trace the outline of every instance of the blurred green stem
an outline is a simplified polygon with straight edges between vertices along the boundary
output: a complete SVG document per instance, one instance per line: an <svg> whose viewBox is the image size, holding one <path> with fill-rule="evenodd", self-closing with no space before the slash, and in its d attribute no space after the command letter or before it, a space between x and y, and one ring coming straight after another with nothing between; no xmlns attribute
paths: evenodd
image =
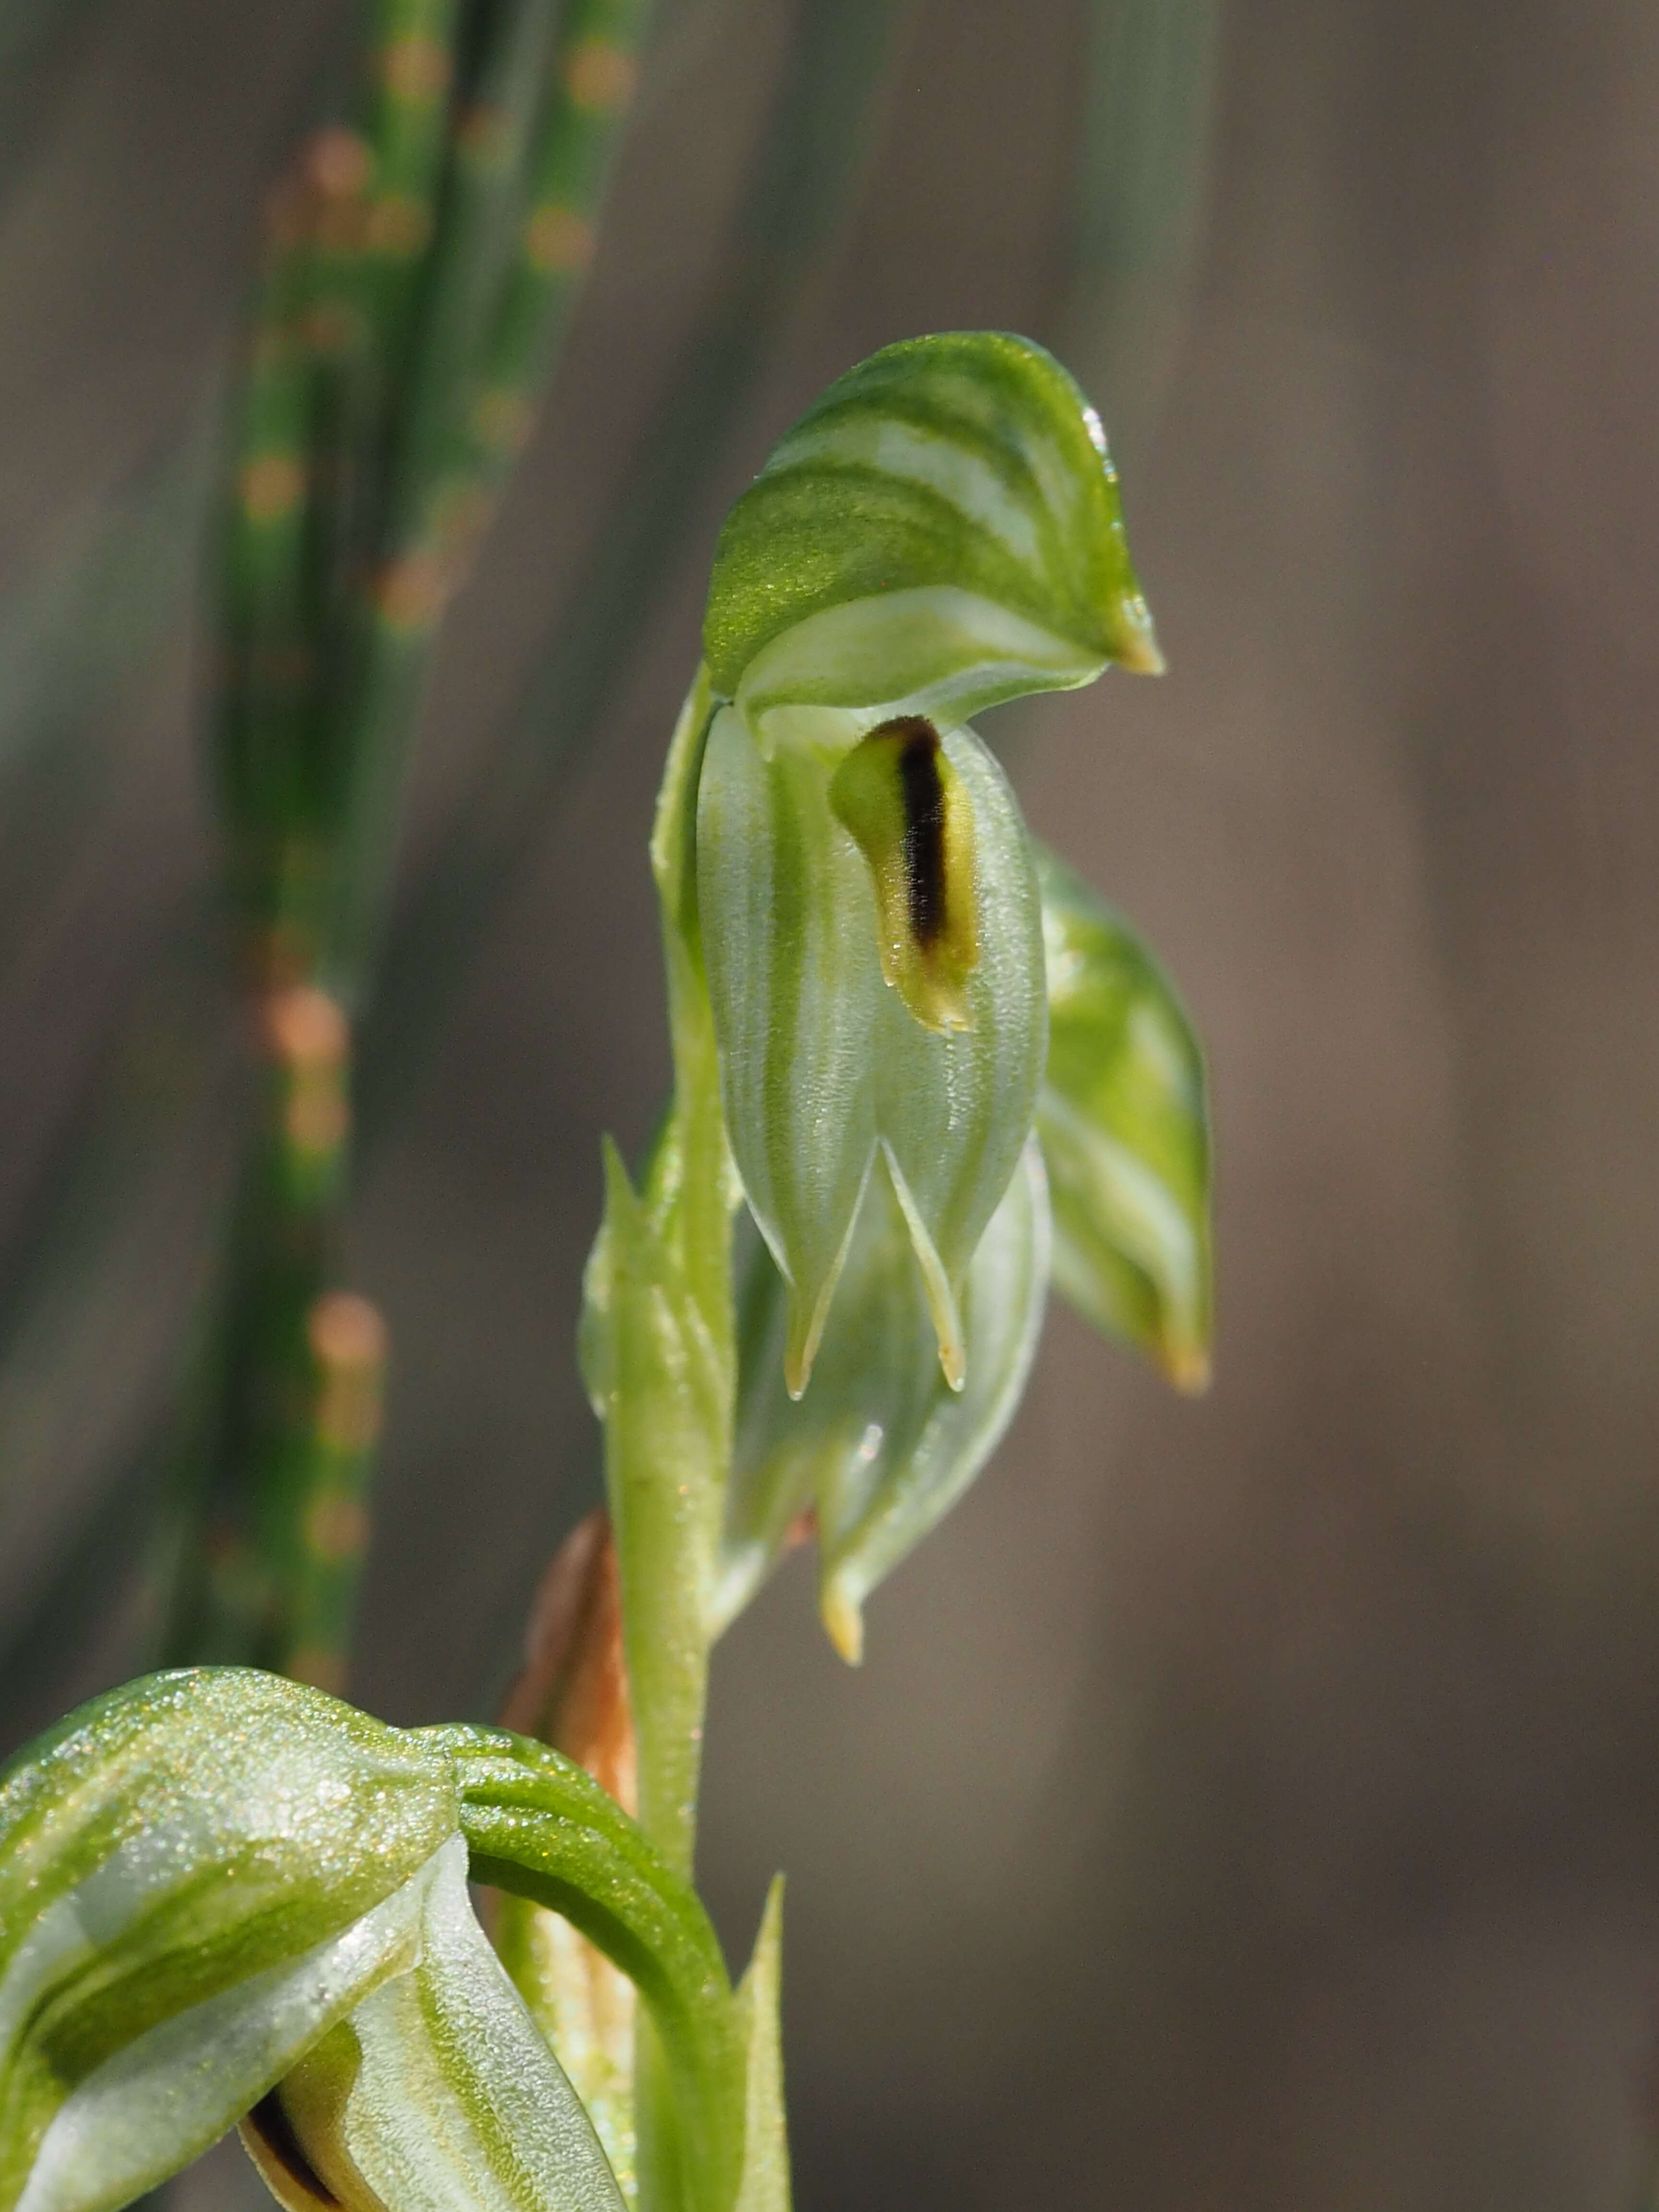
<svg viewBox="0 0 1659 2212"><path fill-rule="evenodd" d="M499 11L475 94L463 105L404 404L399 413L381 556L357 612L356 667L343 696L341 756L353 764L327 968L350 1003L365 994L387 902L403 782L441 617L468 567L532 426L595 241L594 217L636 82L636 54L649 12L644 0L580 0L563 13L549 59L547 0L525 0L518 9ZM545 103L526 100L524 85L547 78Z"/></svg>
<svg viewBox="0 0 1659 2212"><path fill-rule="evenodd" d="M255 322L228 529L226 674L216 749L239 952L265 1066L224 1268L215 1355L205 1376L167 1644L173 1660L240 1659L340 1682L376 1419L338 1415L343 1386L330 1352L347 1172L355 1015L366 994L395 854L401 794L438 626L535 417L592 242L594 213L633 90L646 0L375 0L367 46L362 127L319 132L272 205L270 256Z"/></svg>
<svg viewBox="0 0 1659 2212"><path fill-rule="evenodd" d="M1220 33L1219 0L1091 0L1084 125L1080 142L1069 295L1062 313L1069 346L1084 362L1109 422L1115 453L1130 473L1155 429L1174 364L1200 238Z"/></svg>
<svg viewBox="0 0 1659 2212"><path fill-rule="evenodd" d="M689 1874L691 1868L706 1693L713 1569L730 1462L736 1359L731 1263L732 1218L740 1194L726 1145L712 1017L697 937L695 874L695 811L698 775L712 708L708 677L701 670L684 703L668 757L650 850L660 911L674 1077L673 1106L654 1151L644 1191L645 1205L684 1293L689 1324L705 1347L711 1407L701 1451L671 1462L653 1438L644 1467L630 1466L622 1452L609 1480L621 1495L643 1486L647 1494L649 1558L617 1514L629 1663L640 1747L640 1815L648 1834Z"/></svg>
<svg viewBox="0 0 1659 2212"><path fill-rule="evenodd" d="M878 103L913 10L910 0L801 0L784 82L751 171L733 235L599 539L581 562L577 582L553 622L523 695L487 748L453 826L392 926L385 967L363 1025L359 1115L364 1143L372 1145L407 1094L416 1069L506 893L539 846L570 756L592 732L636 655L639 636L706 491L740 409L843 215L874 137Z"/></svg>
<svg viewBox="0 0 1659 2212"><path fill-rule="evenodd" d="M232 1237L236 1262L217 1318L196 1462L200 1487L191 1503L167 1636L167 1656L172 1663L235 1662L287 1670L298 1647L309 1563L302 1522L316 1485L317 1436L325 1398L310 1334L313 1314L335 1268L347 1128L347 1024L337 1004L314 988L299 985L271 994L264 1009L264 1097L256 1113L261 1133L244 1167ZM309 1671L333 1684L342 1669L313 1647Z"/></svg>
<svg viewBox="0 0 1659 2212"><path fill-rule="evenodd" d="M284 1580L292 1591L281 1672L334 1692L342 1688L358 1580L369 1534L367 1497L380 1426L386 1344L386 1327L374 1306L355 1294L333 1291L317 1300L305 1316L311 1423L287 1479L295 1505L275 1534L289 1549L281 1564Z"/></svg>

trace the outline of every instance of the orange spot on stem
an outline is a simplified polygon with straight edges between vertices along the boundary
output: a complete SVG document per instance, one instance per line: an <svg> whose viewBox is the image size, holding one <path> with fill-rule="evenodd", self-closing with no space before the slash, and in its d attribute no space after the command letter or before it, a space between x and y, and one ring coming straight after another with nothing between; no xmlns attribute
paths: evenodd
<svg viewBox="0 0 1659 2212"><path fill-rule="evenodd" d="M381 574L375 596L381 617L395 630L406 633L420 632L435 620L441 611L447 595L449 580L446 565L429 552L422 551L392 562Z"/></svg>
<svg viewBox="0 0 1659 2212"><path fill-rule="evenodd" d="M299 507L306 489L306 471L300 459L289 453L268 453L250 460L242 471L240 489L244 512L251 521L264 526L293 514Z"/></svg>
<svg viewBox="0 0 1659 2212"><path fill-rule="evenodd" d="M408 256L418 252L426 243L431 228L430 213L423 204L405 196L392 195L375 200L369 208L365 230L366 244L376 252L394 256Z"/></svg>
<svg viewBox="0 0 1659 2212"><path fill-rule="evenodd" d="M575 211L558 204L548 204L538 209L526 222L524 237L525 255L533 267L547 274L576 273L585 269L592 257L596 237L592 225Z"/></svg>
<svg viewBox="0 0 1659 2212"><path fill-rule="evenodd" d="M392 42L385 51L382 61L382 79L386 89L397 99L416 105L428 105L436 101L447 89L451 65L447 50L435 40L420 36L410 36Z"/></svg>
<svg viewBox="0 0 1659 2212"><path fill-rule="evenodd" d="M382 1384L388 1340L385 1322L373 1303L354 1293L331 1291L314 1302L307 1319L307 1340L319 1374L314 1430L319 1443L330 1449L355 1454L368 1450L376 1440L380 1431ZM341 1558L360 1549L368 1529L356 1500L324 1500L319 1505L341 1510L328 1521L315 1547L325 1556Z"/></svg>
<svg viewBox="0 0 1659 2212"><path fill-rule="evenodd" d="M565 63L565 80L570 98L579 106L593 112L619 109L631 101L637 81L637 68L634 57L624 49L599 38L582 40L572 49Z"/></svg>

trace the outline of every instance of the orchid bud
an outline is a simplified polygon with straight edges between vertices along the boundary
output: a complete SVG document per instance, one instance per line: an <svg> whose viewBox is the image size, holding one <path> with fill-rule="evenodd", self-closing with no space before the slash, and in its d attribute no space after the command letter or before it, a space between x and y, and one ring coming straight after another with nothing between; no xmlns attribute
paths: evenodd
<svg viewBox="0 0 1659 2212"><path fill-rule="evenodd" d="M784 1549L799 1516L811 1512L820 1549L820 1609L836 1648L852 1662L861 1654L863 1600L956 1504L991 1455L1018 1407L1041 1330L1050 1255L1048 1200L1040 1150L1032 1140L968 1268L962 1302L968 1354L967 1387L958 1395L945 1385L932 1354L930 1317L908 1249L908 1231L889 1177L877 1168L833 1306L812 1389L796 1404L781 1384L780 1343L787 1328L785 1287L764 1249L754 1249L740 1295L740 1391L734 1465L715 1613L722 1627L746 1604Z"/></svg>
<svg viewBox="0 0 1659 2212"><path fill-rule="evenodd" d="M786 437L726 521L716 557L703 641L717 709L704 750L696 821L698 912L731 1148L750 1206L789 1289L785 1371L793 1395L805 1389L878 1152L914 1247L946 1381L962 1388L967 1358L960 1300L964 1273L1026 1143L1047 1043L1036 883L1025 830L1006 780L965 716L1024 693L1091 682L1111 660L1146 672L1161 665L1126 548L1116 488L1098 421L1064 370L1037 346L1001 333L955 333L891 346L841 378Z"/></svg>
<svg viewBox="0 0 1659 2212"><path fill-rule="evenodd" d="M1196 1033L1171 983L1125 921L1049 853L1039 853L1050 1018L1050 1053L1036 1115L1054 1209L1054 1283L1089 1320L1150 1353L1177 1388L1200 1391L1208 1382L1212 1316L1209 1133L1204 1060Z"/></svg>

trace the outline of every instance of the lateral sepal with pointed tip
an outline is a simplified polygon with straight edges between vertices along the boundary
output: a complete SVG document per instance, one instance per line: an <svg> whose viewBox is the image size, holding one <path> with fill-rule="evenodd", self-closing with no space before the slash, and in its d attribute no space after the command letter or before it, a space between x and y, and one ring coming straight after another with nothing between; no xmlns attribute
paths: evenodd
<svg viewBox="0 0 1659 2212"><path fill-rule="evenodd" d="M863 1601L961 1498L995 1449L1019 1404L1041 1330L1049 1261L1048 1208L1041 1154L1033 1139L969 1265L962 1302L968 1352L968 1383L959 1395L945 1387L932 1355L930 1317L909 1254L907 1227L886 1175L877 1170L831 1312L814 1384L802 1401L791 1402L781 1384L779 1349L787 1325L786 1291L764 1248L751 1247L740 1291L740 1390L736 1450L714 1615L722 1628L748 1603L784 1550L801 1515L812 1512L820 1549L820 1605L827 1629L842 1656L854 1662L861 1653Z"/></svg>
<svg viewBox="0 0 1659 2212"><path fill-rule="evenodd" d="M1212 1297L1209 1123L1204 1058L1195 1030L1171 983L1129 924L1051 854L1039 850L1051 1040L1036 1119L1054 1208L1054 1284L1088 1320L1148 1353L1178 1389L1198 1392L1209 1381Z"/></svg>

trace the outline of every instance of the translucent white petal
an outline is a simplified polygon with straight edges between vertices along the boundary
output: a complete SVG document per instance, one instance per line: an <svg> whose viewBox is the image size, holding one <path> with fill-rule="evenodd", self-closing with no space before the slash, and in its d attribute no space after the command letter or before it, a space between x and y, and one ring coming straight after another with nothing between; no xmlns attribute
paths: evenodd
<svg viewBox="0 0 1659 2212"><path fill-rule="evenodd" d="M466 1889L466 1846L459 1837L445 1848L422 1900L420 1957L413 1970L384 1984L355 2010L348 2025L283 2082L278 2094L285 2118L313 2172L343 2204L395 2206L397 2212L623 2212L623 2201L586 2114L477 1924Z"/></svg>
<svg viewBox="0 0 1659 2212"><path fill-rule="evenodd" d="M1050 1262L1051 1224L1040 1146L1031 1138L1006 1194L993 1216L969 1268L962 1298L968 1353L966 1385L959 1395L937 1387L924 1421L895 1435L886 1449L845 1455L825 1468L817 1500L821 1562L821 1611L832 1638L845 1657L860 1656L863 1601L952 1508L979 1474L1005 1434L1022 1399L1042 1328Z"/></svg>
<svg viewBox="0 0 1659 2212"><path fill-rule="evenodd" d="M1048 1019L1039 892L1024 826L1005 775L981 740L969 730L951 730L943 742L974 809L981 956L964 988L972 1029L945 1036L921 1028L892 992L886 993L872 1048L877 1068L877 1120L928 1289L946 1373L954 1383L962 1380L962 1334L955 1293L988 1221L1006 1190L1030 1130L1047 1047Z"/></svg>
<svg viewBox="0 0 1659 2212"><path fill-rule="evenodd" d="M805 1381L866 1179L877 1139L871 1046L889 994L880 975L874 900L865 861L829 808L827 772L819 762L794 757L763 761L738 715L726 709L712 726L698 799L698 881L702 944L720 1053L721 1091L731 1146L750 1207L793 1293L789 1358L794 1383Z"/></svg>
<svg viewBox="0 0 1659 2212"><path fill-rule="evenodd" d="M996 703L1034 691L1081 687L1102 673L1103 658L976 592L936 584L853 600L808 617L757 652L744 672L736 704L766 750L791 746L835 754L846 750L880 722L903 714L922 714L940 723L957 723Z"/></svg>
<svg viewBox="0 0 1659 2212"><path fill-rule="evenodd" d="M279 1967L267 1970L153 2027L87 2075L60 2106L46 2133L15 2212L109 2212L179 2170L220 2136L380 1981L411 1964L418 1947L422 1905L444 1855L441 1850L425 1868L344 1931Z"/></svg>

